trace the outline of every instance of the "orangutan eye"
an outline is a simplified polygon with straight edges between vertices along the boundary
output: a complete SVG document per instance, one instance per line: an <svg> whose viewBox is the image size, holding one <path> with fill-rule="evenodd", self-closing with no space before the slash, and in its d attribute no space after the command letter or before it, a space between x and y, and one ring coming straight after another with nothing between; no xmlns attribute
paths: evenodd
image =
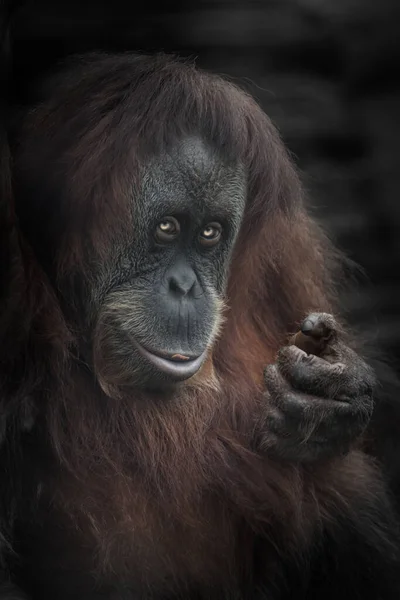
<svg viewBox="0 0 400 600"><path fill-rule="evenodd" d="M156 226L155 236L156 240L160 243L168 243L176 239L180 232L180 226L178 221L173 217L166 217Z"/></svg>
<svg viewBox="0 0 400 600"><path fill-rule="evenodd" d="M214 222L209 224L200 232L199 239L202 246L209 247L216 245L220 240L222 232L222 226L218 223Z"/></svg>

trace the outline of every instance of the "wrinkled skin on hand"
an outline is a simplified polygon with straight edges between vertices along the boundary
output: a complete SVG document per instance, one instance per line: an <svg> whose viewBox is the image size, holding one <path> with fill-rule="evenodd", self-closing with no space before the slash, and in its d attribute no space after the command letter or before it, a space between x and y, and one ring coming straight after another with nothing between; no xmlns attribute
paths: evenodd
<svg viewBox="0 0 400 600"><path fill-rule="evenodd" d="M269 455L283 460L310 463L347 453L368 425L373 409L373 394L376 382L374 372L355 351L345 344L343 333L332 315L325 313L313 313L306 318L299 333L291 340L291 344L279 350L276 363L265 368L264 376L268 397L266 413L261 426L260 449Z"/></svg>

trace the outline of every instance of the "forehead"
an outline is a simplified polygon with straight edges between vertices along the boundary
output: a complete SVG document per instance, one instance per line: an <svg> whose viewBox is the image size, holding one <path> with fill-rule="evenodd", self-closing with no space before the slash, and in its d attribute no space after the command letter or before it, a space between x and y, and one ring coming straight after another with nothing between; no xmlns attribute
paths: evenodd
<svg viewBox="0 0 400 600"><path fill-rule="evenodd" d="M242 212L244 208L246 193L246 179L244 167L238 163L226 163L213 148L197 137L188 137L180 142L168 152L154 159L146 166L142 177L139 202L146 207L147 211L168 214L172 211L189 212L200 217L204 214L211 213L217 213L228 218Z"/></svg>

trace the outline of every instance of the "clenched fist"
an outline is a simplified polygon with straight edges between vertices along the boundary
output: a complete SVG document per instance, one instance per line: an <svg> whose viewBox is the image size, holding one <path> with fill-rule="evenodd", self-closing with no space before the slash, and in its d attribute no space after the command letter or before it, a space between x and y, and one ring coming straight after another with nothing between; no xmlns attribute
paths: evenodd
<svg viewBox="0 0 400 600"><path fill-rule="evenodd" d="M332 315L325 313L313 313L304 320L300 332L291 341L292 345L285 346L279 351L276 363L267 367L264 374L267 393L267 402L260 429L259 448L266 453L277 458L289 461L310 462L328 458L346 453L366 428L373 410L374 372L357 353L345 344L339 327Z"/></svg>

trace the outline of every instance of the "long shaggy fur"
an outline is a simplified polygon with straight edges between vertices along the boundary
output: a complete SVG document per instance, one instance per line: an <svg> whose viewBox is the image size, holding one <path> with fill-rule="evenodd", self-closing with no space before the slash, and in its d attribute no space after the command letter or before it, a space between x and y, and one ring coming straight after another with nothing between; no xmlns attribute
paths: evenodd
<svg viewBox="0 0 400 600"><path fill-rule="evenodd" d="M308 311L337 312L333 281L338 260L327 239L307 215L299 179L274 127L252 98L222 78L201 72L185 62L165 57L92 55L75 59L51 85L51 95L27 116L14 144L16 193L22 234L38 252L21 266L23 292L17 299L23 319L24 339L18 347L24 370L12 398L31 397L40 416L40 433L64 476L52 492L52 503L71 521L84 540L94 539L98 554L93 568L101 572L132 572L131 545L138 550L143 568L157 564L159 581L151 580L154 589L170 580L235 578L238 564L242 573L251 573L256 531L267 539L271 557L294 555L307 546L324 523L347 511L354 497L372 498L380 484L374 468L358 450L319 468L284 465L259 455L253 443L257 419L266 401L262 387L262 373ZM57 257L57 281L76 276L90 280L91 268L108 252L115 230L130 224L127 193L140 182L141 165L185 135L202 135L226 158L243 164L248 174L248 198L244 221L235 249L229 280L224 324L201 376L167 397L138 391L110 400L76 358L76 341L79 334L61 311L56 291L49 286L47 268L50 251ZM159 546L157 558L148 549ZM273 578L274 558L268 562ZM35 259L46 266L41 272Z"/></svg>

